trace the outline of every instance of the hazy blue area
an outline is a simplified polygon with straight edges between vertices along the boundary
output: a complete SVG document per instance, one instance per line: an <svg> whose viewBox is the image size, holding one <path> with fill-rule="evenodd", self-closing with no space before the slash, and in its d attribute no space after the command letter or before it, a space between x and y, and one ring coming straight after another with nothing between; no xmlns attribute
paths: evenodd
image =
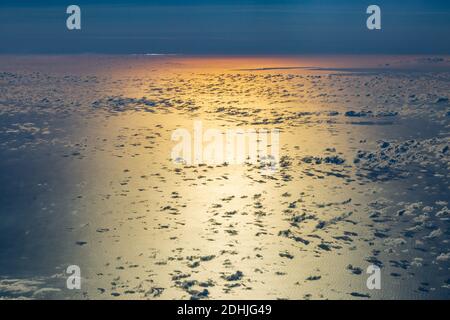
<svg viewBox="0 0 450 320"><path fill-rule="evenodd" d="M0 53L169 53L192 54L291 54L314 53L423 53L450 54L450 1L358 1L354 0L334 1L303 1L299 0L263 1L183 1L179 0L157 1L85 1L79 0L71 3L62 1L19 1L3 0L0 4ZM66 7L70 4L78 4L82 10L82 31L70 31L66 29ZM382 12L382 31L369 31L366 27L366 7L371 4L380 5Z"/></svg>

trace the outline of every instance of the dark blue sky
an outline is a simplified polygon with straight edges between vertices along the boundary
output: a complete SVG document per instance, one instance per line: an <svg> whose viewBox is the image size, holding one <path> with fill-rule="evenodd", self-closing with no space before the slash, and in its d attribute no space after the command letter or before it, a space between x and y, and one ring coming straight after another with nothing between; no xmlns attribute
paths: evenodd
<svg viewBox="0 0 450 320"><path fill-rule="evenodd" d="M168 53L191 54L322 54L356 53L415 54L419 53L450 54L450 1L430 0L426 1L362 0L277 0L258 1L240 0L189 0L122 1L116 0L80 0L60 1L0 0L0 53ZM66 6L76 4L82 8L82 31L68 31L66 27ZM366 7L371 4L380 5L382 12L382 31L369 31L366 27Z"/></svg>

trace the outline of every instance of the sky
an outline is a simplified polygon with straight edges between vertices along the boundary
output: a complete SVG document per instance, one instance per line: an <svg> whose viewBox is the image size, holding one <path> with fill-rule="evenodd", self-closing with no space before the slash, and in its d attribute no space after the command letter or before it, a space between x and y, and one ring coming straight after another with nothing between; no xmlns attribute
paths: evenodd
<svg viewBox="0 0 450 320"><path fill-rule="evenodd" d="M125 54L143 54L147 53L244 55L295 54L450 54L450 0L432 0L368 0L240 0L149 0L108 0L73 0L67 1L45 0L0 0L0 54L21 54L38 53L65 54L88 53ZM81 9L81 30L68 30L66 26L66 7L76 3ZM367 15L366 8L374 3L381 8L381 30L368 30L366 26Z"/></svg>

